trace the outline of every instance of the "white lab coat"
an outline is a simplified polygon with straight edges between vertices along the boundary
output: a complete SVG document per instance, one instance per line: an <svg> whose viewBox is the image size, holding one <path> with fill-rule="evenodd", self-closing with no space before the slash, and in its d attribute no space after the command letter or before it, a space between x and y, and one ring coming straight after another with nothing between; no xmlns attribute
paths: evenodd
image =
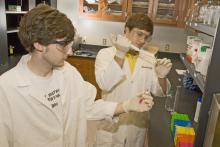
<svg viewBox="0 0 220 147"><path fill-rule="evenodd" d="M105 102L102 100L94 101L96 94L96 90L94 86L83 80L79 72L72 66L66 62L63 68L58 70L54 70L55 75L58 82L63 81L62 94L62 103L60 111L54 111L46 99L43 99L36 89L38 85L33 85L28 78L28 76L24 69L27 64L27 60L29 59L29 55L25 55L19 62L17 66L4 74L0 76L0 147L86 147L86 137L87 131L86 124L88 119L97 120L97 119L112 118L117 104L118 103L109 102Z"/></svg>
<svg viewBox="0 0 220 147"><path fill-rule="evenodd" d="M140 94L141 94L148 90L155 96L165 96L159 83L157 75L155 71L155 64L153 63L155 59L154 55L148 52L141 50L138 57L133 74L131 74L129 64L126 58L122 69L117 63L114 58L116 51L115 47L110 47L105 49L100 50L96 58L95 66L95 70L96 80L99 86L102 90L103 99L110 101L117 102L121 102L125 100L133 98ZM119 116L119 122L112 122L102 121L97 134L97 147L111 147L115 146L120 147L143 147L146 130L148 126L147 121L149 119L147 113L130 113ZM167 86L170 87L169 81Z"/></svg>

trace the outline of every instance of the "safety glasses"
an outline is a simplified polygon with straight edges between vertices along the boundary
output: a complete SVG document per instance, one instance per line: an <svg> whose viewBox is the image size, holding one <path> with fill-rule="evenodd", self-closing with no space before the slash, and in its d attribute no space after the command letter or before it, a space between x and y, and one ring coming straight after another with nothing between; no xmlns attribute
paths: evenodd
<svg viewBox="0 0 220 147"><path fill-rule="evenodd" d="M63 53L66 53L70 50L68 49L72 49L73 43L73 41L70 42L65 40L63 41L52 41L51 45L52 44L56 44L56 49Z"/></svg>
<svg viewBox="0 0 220 147"><path fill-rule="evenodd" d="M151 35L145 32L140 30L136 30L134 29L133 31L135 36L139 39L144 39L145 42L147 42L151 41L152 38Z"/></svg>

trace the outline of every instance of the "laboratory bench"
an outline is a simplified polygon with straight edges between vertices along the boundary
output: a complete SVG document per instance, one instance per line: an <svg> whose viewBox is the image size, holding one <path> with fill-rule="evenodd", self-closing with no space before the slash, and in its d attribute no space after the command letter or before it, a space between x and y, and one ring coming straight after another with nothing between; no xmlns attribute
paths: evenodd
<svg viewBox="0 0 220 147"><path fill-rule="evenodd" d="M193 120L195 109L197 107L195 107L198 95L202 95L200 91L197 92L185 89L182 85L182 81L183 75L178 75L176 71L176 69L186 70L184 65L180 59L179 54L175 53L173 53L159 52L157 56L159 58L163 58L165 57L170 59L173 64L173 66L169 75L168 74L168 78L171 84L171 88L174 93L177 89L177 87L181 87L178 89L181 94L177 97L176 101L175 110L176 111L180 113L185 113L189 115L190 120ZM157 147L161 146L166 147L173 147L174 145L171 133L170 126L171 115L170 112L166 111L165 106L165 102L166 98L155 97L154 99L154 103L155 103L153 107L150 111L150 117L149 138L149 147ZM198 125L193 123L194 126Z"/></svg>

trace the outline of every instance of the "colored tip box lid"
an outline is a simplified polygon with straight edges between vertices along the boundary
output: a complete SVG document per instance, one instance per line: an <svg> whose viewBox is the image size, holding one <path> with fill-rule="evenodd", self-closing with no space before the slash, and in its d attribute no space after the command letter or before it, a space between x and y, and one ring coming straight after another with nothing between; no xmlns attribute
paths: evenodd
<svg viewBox="0 0 220 147"><path fill-rule="evenodd" d="M175 137L176 141L176 144L183 143L194 144L195 136L189 135L177 135L176 139Z"/></svg>
<svg viewBox="0 0 220 147"><path fill-rule="evenodd" d="M192 125L191 121L187 120L174 120L174 124L173 129L172 131L171 129L173 137L175 136L176 128L176 126L182 126L187 127L191 127Z"/></svg>
<svg viewBox="0 0 220 147"><path fill-rule="evenodd" d="M179 142L192 143L193 145L195 138L195 132L193 128L192 127L188 127L176 126L176 133L174 138L174 142L176 146Z"/></svg>
<svg viewBox="0 0 220 147"><path fill-rule="evenodd" d="M174 124L174 120L181 120L190 121L190 120L187 114L183 114L175 112L173 114L172 112L171 121L171 130L173 130Z"/></svg>
<svg viewBox="0 0 220 147"><path fill-rule="evenodd" d="M193 144L180 142L175 146L178 147L193 147L195 145Z"/></svg>

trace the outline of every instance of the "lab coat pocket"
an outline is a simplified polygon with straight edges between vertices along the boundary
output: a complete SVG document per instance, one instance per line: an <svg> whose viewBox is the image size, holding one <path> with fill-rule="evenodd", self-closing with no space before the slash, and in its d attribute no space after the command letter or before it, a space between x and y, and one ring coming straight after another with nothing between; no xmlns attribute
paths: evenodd
<svg viewBox="0 0 220 147"><path fill-rule="evenodd" d="M96 139L96 143L95 147L111 147L112 145L112 133L106 131L100 130L98 132L97 130Z"/></svg>
<svg viewBox="0 0 220 147"><path fill-rule="evenodd" d="M152 70L153 68L153 64L149 63L143 63L142 65L141 63L141 68L144 69Z"/></svg>
<svg viewBox="0 0 220 147"><path fill-rule="evenodd" d="M146 63L142 63L144 64L140 65L140 69L138 73L137 74L138 76L136 77L136 81L139 81L138 86L139 90L140 88L142 93L143 92L147 90L151 90L152 78L154 77L152 77L154 70L154 66L153 68L152 64Z"/></svg>
<svg viewBox="0 0 220 147"><path fill-rule="evenodd" d="M147 69L153 69L153 67L151 66L146 65L148 66L141 65L143 66L141 66L143 70L144 68Z"/></svg>

